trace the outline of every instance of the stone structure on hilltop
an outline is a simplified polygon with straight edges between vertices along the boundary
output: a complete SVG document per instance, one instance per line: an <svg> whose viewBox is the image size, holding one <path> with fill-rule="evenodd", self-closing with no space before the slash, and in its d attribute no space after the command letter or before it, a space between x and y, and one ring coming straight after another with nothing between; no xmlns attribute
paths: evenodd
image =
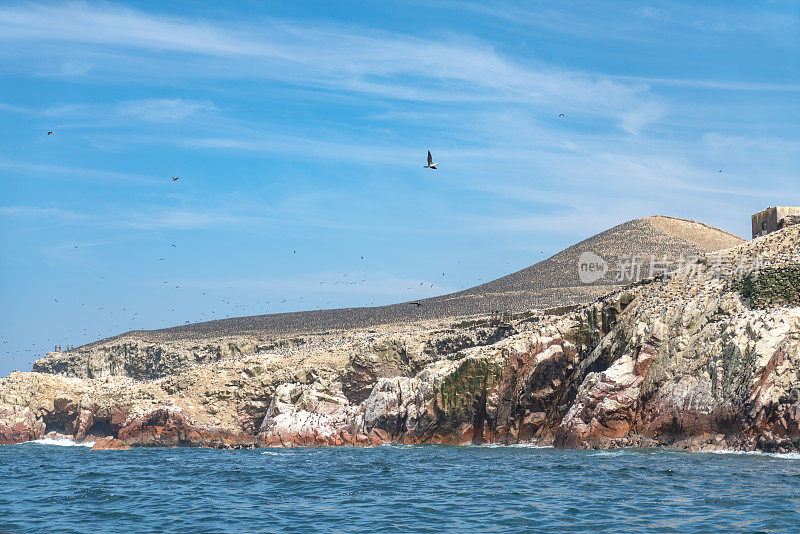
<svg viewBox="0 0 800 534"><path fill-rule="evenodd" d="M780 229L800 223L800 207L792 207L781 206L777 207L769 207L762 211L751 216L752 230L752 237L754 238L763 236Z"/></svg>

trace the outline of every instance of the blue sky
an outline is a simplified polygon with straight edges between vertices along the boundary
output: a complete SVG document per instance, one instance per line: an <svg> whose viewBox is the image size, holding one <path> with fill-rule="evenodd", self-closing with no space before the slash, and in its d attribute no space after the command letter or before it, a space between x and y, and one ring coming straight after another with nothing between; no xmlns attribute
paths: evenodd
<svg viewBox="0 0 800 534"><path fill-rule="evenodd" d="M630 219L660 213L699 220L749 238L749 213L776 204L800 205L800 2L493 2L407 1L403 2L169 2L3 2L0 7L0 372L24 368L55 343L76 345L131 329L155 328L226 316L387 303L430 296L472 286L530 265L583 238ZM436 172L421 168L428 148L441 165Z"/></svg>

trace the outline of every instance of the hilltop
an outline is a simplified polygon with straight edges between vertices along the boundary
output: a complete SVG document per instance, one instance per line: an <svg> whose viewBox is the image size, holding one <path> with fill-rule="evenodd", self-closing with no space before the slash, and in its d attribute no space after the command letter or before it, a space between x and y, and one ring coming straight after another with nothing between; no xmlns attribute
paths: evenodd
<svg viewBox="0 0 800 534"><path fill-rule="evenodd" d="M334 330L355 329L387 324L446 319L486 314L496 310L517 313L535 309L555 308L588 303L598 296L626 284L649 276L646 268L637 277L616 279L619 273L613 270L614 264L623 258L638 257L648 268L652 257L660 261L666 256L675 262L694 257L702 253L733 247L744 242L741 238L725 231L694 221L663 216L653 216L626 222L580 242L539 263L490 282L466 290L418 301L422 307L407 302L384 306L309 311L230 318L149 331L137 330L91 344L107 343L121 337L162 341L196 340L227 336L288 336ZM606 259L611 269L604 278L590 284L582 283L578 275L578 262L582 252L592 252Z"/></svg>
<svg viewBox="0 0 800 534"><path fill-rule="evenodd" d="M648 276L652 259L672 259L671 267L706 252L728 248L744 242L740 237L701 223L672 217L654 216L626 222L580 242L537 264L487 283L462 291L419 301L420 305L401 303L386 306L313 311L231 318L150 331L133 331L63 352L51 352L34 364L33 371L62 373L79 377L125 375L141 379L153 379L176 373L194 364L214 362L227 357L261 352L288 351L299 345L311 347L328 358L347 350L341 340L358 331L396 331L435 328L437 323L452 324L490 315L494 310L530 313L547 309L554 313L566 311L569 307L588 303L599 296ZM590 252L605 259L610 267L605 276L590 283L582 283L578 269L581 254ZM637 273L619 271L618 264L628 261L636 257L642 268Z"/></svg>

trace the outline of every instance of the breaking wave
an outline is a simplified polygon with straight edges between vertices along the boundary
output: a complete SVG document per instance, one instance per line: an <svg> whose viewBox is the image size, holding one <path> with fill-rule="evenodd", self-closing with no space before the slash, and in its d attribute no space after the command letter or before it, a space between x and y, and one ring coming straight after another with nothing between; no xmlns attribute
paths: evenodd
<svg viewBox="0 0 800 534"><path fill-rule="evenodd" d="M800 453L795 452L785 453L773 453L758 451L722 450L718 450L714 451L709 451L710 454L735 455L742 455L765 456L789 460L800 460Z"/></svg>
<svg viewBox="0 0 800 534"><path fill-rule="evenodd" d="M68 447L86 447L90 448L94 446L94 442L91 441L77 442L66 438L60 439L43 438L24 443L34 444L45 445Z"/></svg>

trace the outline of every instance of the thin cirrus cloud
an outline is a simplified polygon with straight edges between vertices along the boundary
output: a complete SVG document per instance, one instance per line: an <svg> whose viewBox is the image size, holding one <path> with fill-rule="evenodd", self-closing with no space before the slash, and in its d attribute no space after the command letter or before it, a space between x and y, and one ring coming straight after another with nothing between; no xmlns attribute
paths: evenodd
<svg viewBox="0 0 800 534"><path fill-rule="evenodd" d="M80 167L11 160L0 156L0 168L37 177L41 179L66 179L80 181L111 183L154 184L159 183L158 179L139 174L102 170Z"/></svg>
<svg viewBox="0 0 800 534"><path fill-rule="evenodd" d="M181 120L206 111L212 111L216 109L211 101L205 100L200 101L177 98L171 99L144 99L125 102L119 105L118 113L125 117L136 117L145 121L158 122L172 122Z"/></svg>
<svg viewBox="0 0 800 534"><path fill-rule="evenodd" d="M331 25L302 25L268 19L247 24L227 24L172 17L162 17L105 4L101 7L82 5L7 7L0 10L0 42L14 43L27 42L26 50L35 55L40 45L53 54L70 54L51 45L64 42L81 48L82 56L91 58L92 74L119 69L145 76L157 66L161 72L170 72L170 79L183 76L234 76L258 79L268 78L296 85L371 95L375 97L427 102L501 102L586 108L586 112L616 121L623 129L635 132L664 113L664 105L649 93L647 85L609 80L577 71L562 70L538 61L515 61L496 52L490 45L453 35L434 41L366 28ZM160 50L167 53L148 59L137 53L141 50Z"/></svg>
<svg viewBox="0 0 800 534"><path fill-rule="evenodd" d="M87 226L95 228L127 228L137 230L154 230L163 229L184 230L235 225L251 224L259 219L263 222L264 218L232 215L228 213L216 212L205 209L141 209L129 212L109 211L84 212L58 207L49 207L21 205L0 206L0 217L7 219L22 220L33 220L49 225L54 223Z"/></svg>
<svg viewBox="0 0 800 534"><path fill-rule="evenodd" d="M795 2L779 2L728 4L723 10L712 4L671 0L650 2L654 5L623 4L619 6L599 3L578 9L569 3L531 6L522 6L517 2L496 2L492 3L444 0L423 0L422 4L462 11L466 10L516 26L538 27L564 34L592 39L611 39L623 41L653 41L664 34L685 39L706 39L705 32L749 34L788 29L800 24Z"/></svg>
<svg viewBox="0 0 800 534"><path fill-rule="evenodd" d="M36 109L0 103L0 110L11 112L51 118L83 118L98 119L103 118L107 121L115 117L122 118L126 120L133 118L151 122L173 122L192 117L204 112L215 111L217 109L210 100L196 100L180 98L152 98L122 101L115 104L97 104L69 103L53 105L44 109Z"/></svg>
<svg viewBox="0 0 800 534"><path fill-rule="evenodd" d="M32 206L14 205L12 206L0 206L0 217L17 219L20 218L26 218L45 219L49 221L56 220L63 222L85 222L91 219L93 216L66 209L55 207L42 207Z"/></svg>

